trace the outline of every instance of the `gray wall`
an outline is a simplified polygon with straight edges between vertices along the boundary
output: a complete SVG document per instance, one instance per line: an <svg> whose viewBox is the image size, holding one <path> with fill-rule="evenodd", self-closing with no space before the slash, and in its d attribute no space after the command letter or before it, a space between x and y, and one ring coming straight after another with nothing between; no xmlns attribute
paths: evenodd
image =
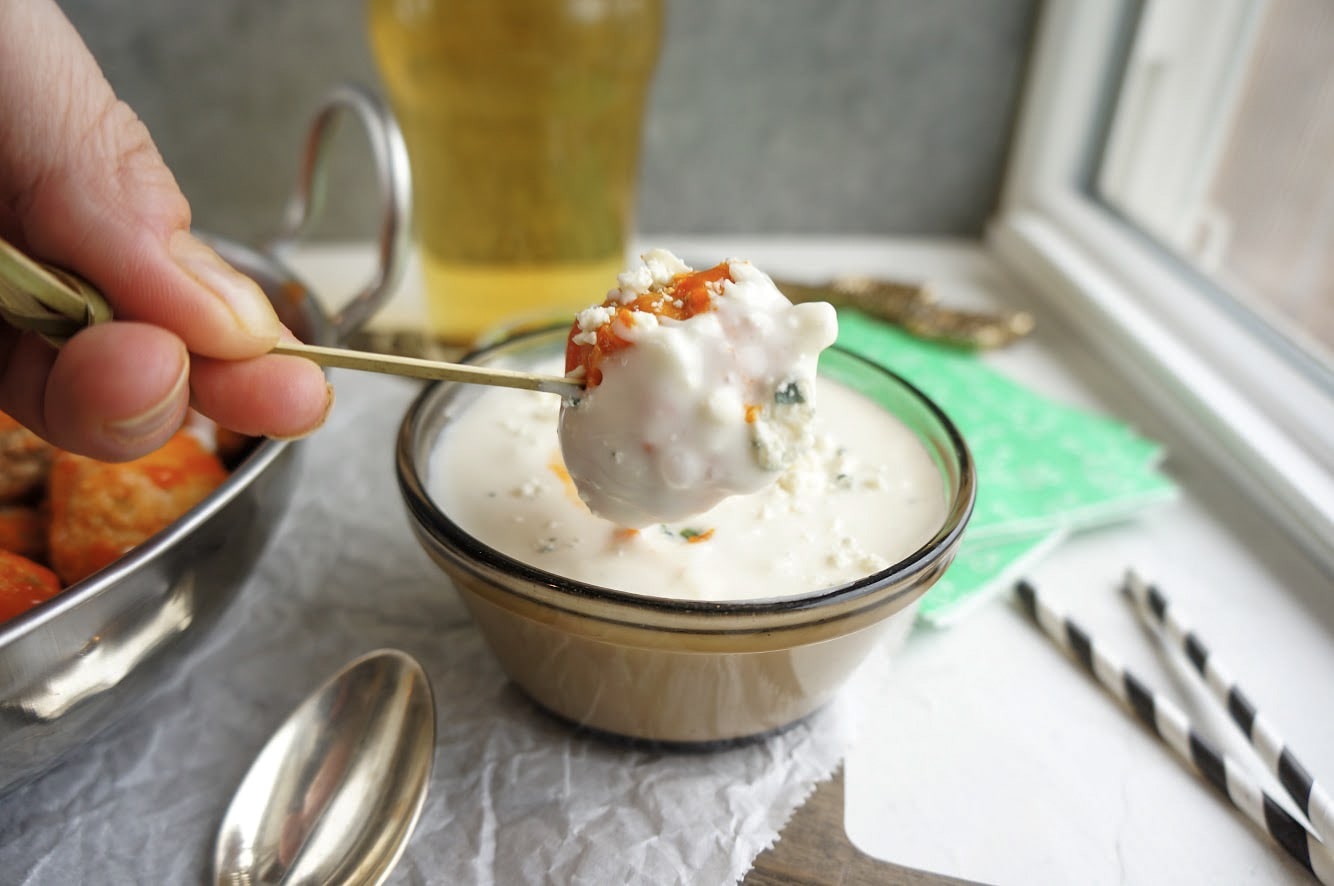
<svg viewBox="0 0 1334 886"><path fill-rule="evenodd" d="M995 205L1025 59L1034 24L1037 0L668 0L668 33L653 89L641 173L639 229L647 233L842 233L978 235ZM116 90L144 119L194 208L197 227L250 241L270 232L291 181L309 112L328 85L347 79L377 84L365 37L361 0L62 0L62 7L89 44ZM339 185L318 236L349 238L366 236L373 227L373 187L360 171L364 147L348 134L333 172Z"/></svg>

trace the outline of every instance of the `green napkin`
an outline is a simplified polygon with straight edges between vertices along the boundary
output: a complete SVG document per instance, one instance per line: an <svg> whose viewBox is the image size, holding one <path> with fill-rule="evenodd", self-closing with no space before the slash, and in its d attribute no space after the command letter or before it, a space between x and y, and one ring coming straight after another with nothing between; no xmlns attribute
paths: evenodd
<svg viewBox="0 0 1334 886"><path fill-rule="evenodd" d="M967 351L924 341L853 310L840 311L840 345L903 376L934 400L960 429L974 457L978 480L976 506L957 559L942 581L922 599L922 618L937 623L947 621L1008 584L1014 573L1042 555L1068 532L1127 518L1147 506L1173 498L1176 486L1155 468L1163 456L1162 447L1121 422L1053 401L996 373Z"/></svg>

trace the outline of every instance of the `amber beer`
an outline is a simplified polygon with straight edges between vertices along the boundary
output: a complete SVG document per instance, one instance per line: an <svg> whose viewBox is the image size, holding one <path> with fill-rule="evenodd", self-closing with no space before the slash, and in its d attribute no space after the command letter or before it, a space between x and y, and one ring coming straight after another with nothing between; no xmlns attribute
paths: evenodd
<svg viewBox="0 0 1334 886"><path fill-rule="evenodd" d="M627 238L632 229L642 116L661 38L662 0L368 0L370 40L386 89L407 141L414 179L415 227L425 277L429 318L434 333L451 340L468 341L497 327L561 315L601 300L624 265Z"/></svg>

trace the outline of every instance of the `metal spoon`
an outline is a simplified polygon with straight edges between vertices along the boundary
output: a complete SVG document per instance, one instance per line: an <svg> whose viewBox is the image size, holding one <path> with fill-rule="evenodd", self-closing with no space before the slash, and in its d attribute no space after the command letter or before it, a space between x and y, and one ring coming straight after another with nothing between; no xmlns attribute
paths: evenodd
<svg viewBox="0 0 1334 886"><path fill-rule="evenodd" d="M432 766L435 738L435 715L430 685L420 663L402 651L382 649L354 660L320 687L294 711L263 748L237 790L220 826L215 852L214 882L220 886L290 883L381 884L397 862L420 815Z"/></svg>

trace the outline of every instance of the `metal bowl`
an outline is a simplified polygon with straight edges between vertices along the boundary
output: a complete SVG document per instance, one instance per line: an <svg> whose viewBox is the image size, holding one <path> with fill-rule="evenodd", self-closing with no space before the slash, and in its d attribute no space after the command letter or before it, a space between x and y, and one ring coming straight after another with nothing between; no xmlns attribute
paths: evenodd
<svg viewBox="0 0 1334 886"><path fill-rule="evenodd" d="M224 613L264 549L293 492L301 446L293 442L260 440L220 487L174 523L105 568L16 619L0 625L0 794L32 779L131 711L164 674L180 669L187 654ZM316 115L308 137L301 176L277 238L259 250L215 238L206 238L229 262L255 279L269 296L282 321L303 341L328 345L343 340L371 314L396 282L405 252L410 185L406 152L392 116L370 92L344 85L332 91ZM379 265L370 283L336 316L326 317L307 288L278 258L284 247L299 239L315 211L325 153L334 124L345 114L357 118L369 136L383 199Z"/></svg>

